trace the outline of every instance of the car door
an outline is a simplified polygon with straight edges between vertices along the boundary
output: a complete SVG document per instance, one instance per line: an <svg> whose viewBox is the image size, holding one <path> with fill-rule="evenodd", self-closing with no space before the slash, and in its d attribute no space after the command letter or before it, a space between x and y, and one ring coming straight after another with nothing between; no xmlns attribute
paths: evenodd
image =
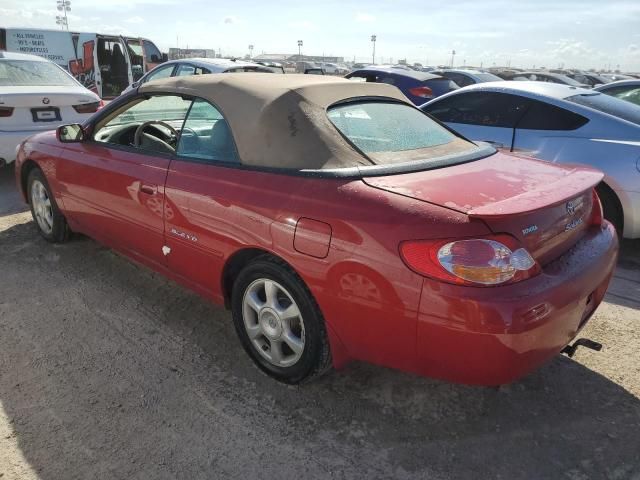
<svg viewBox="0 0 640 480"><path fill-rule="evenodd" d="M175 150L171 145L171 137L179 133L191 101L175 95L149 95L133 99L124 106L99 117L93 125L93 132L87 140L77 143L65 144L65 162L61 162L57 176L62 184L64 206L71 218L80 225L83 231L114 247L125 250L133 256L164 265L164 185L170 160ZM173 128L175 132L163 125L149 125L142 131L138 144L134 145L135 132L144 122L161 121Z"/></svg>
<svg viewBox="0 0 640 480"><path fill-rule="evenodd" d="M167 258L169 268L191 287L207 295L219 294L222 269L229 250L239 242L251 244L251 238L268 239L270 224L255 214L255 223L250 232L243 227L247 213L241 206L245 197L256 194L256 189L250 188L251 178L256 173L236 168L239 164L234 142L227 123L218 109L204 100L196 98L186 120L175 158L171 163L167 177L165 194L166 242L171 251Z"/></svg>
<svg viewBox="0 0 640 480"><path fill-rule="evenodd" d="M472 141L482 141L490 143L498 148L504 148L511 149L515 125L524 113L529 103L528 99L514 95L496 92L478 91L474 91L451 95L429 103L422 109Z"/></svg>
<svg viewBox="0 0 640 480"><path fill-rule="evenodd" d="M574 131L585 125L589 120L583 116L555 105L536 100L531 100L527 111L517 124L514 137L513 150L522 152L539 158L551 160L555 159L562 148L566 146L566 139L575 135Z"/></svg>

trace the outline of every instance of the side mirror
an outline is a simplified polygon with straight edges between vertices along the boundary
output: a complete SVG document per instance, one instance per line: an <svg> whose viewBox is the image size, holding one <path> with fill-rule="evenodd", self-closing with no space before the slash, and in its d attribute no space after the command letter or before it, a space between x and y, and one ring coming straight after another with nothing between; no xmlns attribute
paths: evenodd
<svg viewBox="0 0 640 480"><path fill-rule="evenodd" d="M76 124L63 125L57 128L56 133L57 138L60 142L65 143L74 143L84 141L85 133L81 125L76 123Z"/></svg>
<svg viewBox="0 0 640 480"><path fill-rule="evenodd" d="M167 62L168 60L168 54L166 53L162 53L162 62Z"/></svg>

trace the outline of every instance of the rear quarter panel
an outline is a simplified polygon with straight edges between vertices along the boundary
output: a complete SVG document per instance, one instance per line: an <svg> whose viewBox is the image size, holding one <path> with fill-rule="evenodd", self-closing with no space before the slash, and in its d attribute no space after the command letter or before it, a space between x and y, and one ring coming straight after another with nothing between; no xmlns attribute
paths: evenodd
<svg viewBox="0 0 640 480"><path fill-rule="evenodd" d="M196 279L218 299L222 298L221 266L236 253L247 248L258 248L284 259L302 278L316 299L333 335L332 347L335 354L338 344L346 349L346 357L409 370L415 370L416 320L423 279L407 268L399 257L398 247L402 240L488 232L483 223L470 223L465 215L369 187L359 180L316 178L282 175L191 163L180 167L180 177L173 181L170 170L166 190L167 202L174 219L166 226L170 233L172 223L183 232L198 239L198 249L208 250L204 263L184 258L185 275ZM324 259L302 253L294 248L294 236L297 224L302 217L331 225L331 240L328 253ZM176 240L171 255L177 252L182 240ZM338 367L346 359L334 358Z"/></svg>

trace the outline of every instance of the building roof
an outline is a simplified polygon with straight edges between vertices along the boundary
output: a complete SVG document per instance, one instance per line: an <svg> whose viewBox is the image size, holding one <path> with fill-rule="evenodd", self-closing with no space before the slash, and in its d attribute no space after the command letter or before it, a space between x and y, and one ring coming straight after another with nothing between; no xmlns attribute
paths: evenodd
<svg viewBox="0 0 640 480"><path fill-rule="evenodd" d="M140 93L171 92L204 98L220 108L232 131L241 163L247 165L277 168L302 169L318 169L352 167L373 164L353 148L335 128L326 114L327 108L339 101L360 97L372 97L387 98L413 106L398 89L388 84L354 82L338 77L288 74L284 75L271 75L256 73L226 73L222 75L205 75L176 77L148 82L138 89Z"/></svg>

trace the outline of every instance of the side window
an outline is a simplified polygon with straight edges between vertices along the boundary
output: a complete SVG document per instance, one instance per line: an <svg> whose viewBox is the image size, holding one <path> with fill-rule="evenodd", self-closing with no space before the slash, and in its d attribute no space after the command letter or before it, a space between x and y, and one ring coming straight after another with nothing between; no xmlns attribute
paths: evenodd
<svg viewBox="0 0 640 480"><path fill-rule="evenodd" d="M443 122L485 126L514 128L530 102L526 99L515 95L501 93L487 92L470 92L463 94L451 96L428 106L424 110Z"/></svg>
<svg viewBox="0 0 640 480"><path fill-rule="evenodd" d="M532 102L525 115L517 124L517 129L546 130L552 130L569 131L579 128L587 123L588 119L582 116L559 107L541 102L533 99Z"/></svg>
<svg viewBox="0 0 640 480"><path fill-rule="evenodd" d="M378 83L383 83L393 85L397 84L396 83L396 81L394 77L390 76L381 76L378 81L380 82Z"/></svg>
<svg viewBox="0 0 640 480"><path fill-rule="evenodd" d="M614 96L618 98L623 98L628 95L637 95L640 91L640 87L619 86L619 87L610 88L603 92L609 95Z"/></svg>
<svg viewBox="0 0 640 480"><path fill-rule="evenodd" d="M165 66L161 66L154 70L146 77L144 81L145 83L151 81L170 77L173 71L174 65L169 65Z"/></svg>
<svg viewBox="0 0 640 480"><path fill-rule="evenodd" d="M469 78L463 75L457 73L447 72L445 75L445 77L456 83L459 87L463 87L469 85L473 83Z"/></svg>
<svg viewBox="0 0 640 480"><path fill-rule="evenodd" d="M195 66L188 64L180 64L175 75L176 76L187 76L194 75L196 70Z"/></svg>
<svg viewBox="0 0 640 480"><path fill-rule="evenodd" d="M587 77L581 74L575 74L572 78L580 83L589 85L593 85L593 82Z"/></svg>
<svg viewBox="0 0 640 480"><path fill-rule="evenodd" d="M212 73L208 69L201 67L195 67L194 75L199 75L208 74Z"/></svg>
<svg viewBox="0 0 640 480"><path fill-rule="evenodd" d="M130 147L146 151L173 154L176 150L176 145L182 125L192 101L175 95L157 95L148 98L140 97L135 99L111 116L98 123L93 137L94 141Z"/></svg>
<svg viewBox="0 0 640 480"><path fill-rule="evenodd" d="M150 63L158 63L162 62L162 55L159 50L154 43L148 40L143 40L143 43L145 55L145 60Z"/></svg>
<svg viewBox="0 0 640 480"><path fill-rule="evenodd" d="M240 163L237 154L230 129L222 114L212 105L203 99L196 99L189 112L182 131L177 150L177 154L182 157L190 158L212 163Z"/></svg>

